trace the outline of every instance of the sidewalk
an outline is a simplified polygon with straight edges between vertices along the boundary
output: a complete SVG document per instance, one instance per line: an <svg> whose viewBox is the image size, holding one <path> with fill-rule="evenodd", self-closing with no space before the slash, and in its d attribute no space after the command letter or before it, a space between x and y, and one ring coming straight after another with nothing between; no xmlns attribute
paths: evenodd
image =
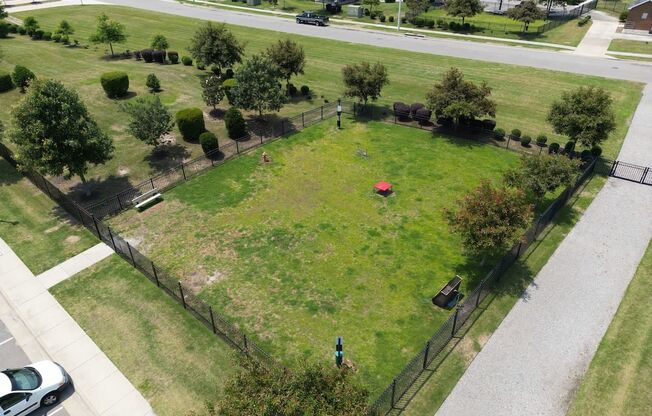
<svg viewBox="0 0 652 416"><path fill-rule="evenodd" d="M103 243L98 244L40 274L36 278L48 289L80 272L98 262L111 255L114 251L107 245Z"/></svg>
<svg viewBox="0 0 652 416"><path fill-rule="evenodd" d="M50 359L59 363L70 373L75 386L76 394L62 403L71 416L150 416L155 415L149 404L136 389L48 292L43 282L39 281L4 241L0 238L0 295L8 305L2 316L5 323L11 330L17 342L32 360Z"/></svg>
<svg viewBox="0 0 652 416"><path fill-rule="evenodd" d="M618 27L618 19L615 18L603 12L593 10L590 14L592 18L592 24L584 37L573 53L588 56L596 56L603 57L606 53Z"/></svg>
<svg viewBox="0 0 652 416"><path fill-rule="evenodd" d="M649 211L652 204L652 187L610 177L607 183L516 304L466 371L437 413L441 416L519 416L523 415L564 416L579 385L619 305L623 295L652 237L652 216ZM652 126L649 115L652 108L652 87L647 85L620 153L619 160L652 166L652 142L649 138Z"/></svg>

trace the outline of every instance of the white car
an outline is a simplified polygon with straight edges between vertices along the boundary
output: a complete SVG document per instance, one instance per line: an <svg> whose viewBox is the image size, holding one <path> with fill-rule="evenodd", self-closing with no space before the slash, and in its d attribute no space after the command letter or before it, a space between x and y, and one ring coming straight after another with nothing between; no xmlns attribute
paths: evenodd
<svg viewBox="0 0 652 416"><path fill-rule="evenodd" d="M24 416L42 407L49 407L59 402L60 393L70 384L70 377L61 366L51 361L41 361L19 369L8 369L0 372L0 415L17 416Z"/></svg>

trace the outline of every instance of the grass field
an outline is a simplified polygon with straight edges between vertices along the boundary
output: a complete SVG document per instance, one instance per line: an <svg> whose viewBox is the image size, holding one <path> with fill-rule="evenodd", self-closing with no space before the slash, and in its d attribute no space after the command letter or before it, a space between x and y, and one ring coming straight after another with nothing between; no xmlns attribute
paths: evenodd
<svg viewBox="0 0 652 416"><path fill-rule="evenodd" d="M35 186L14 169L10 164L0 157L0 237L8 243L33 273L38 274L79 253L97 243L96 239L62 210Z"/></svg>
<svg viewBox="0 0 652 416"><path fill-rule="evenodd" d="M226 380L234 368L233 350L217 338L179 305L127 263L115 254L50 290L54 296L150 403L159 416L183 416L202 409L206 401L214 402L219 398Z"/></svg>
<svg viewBox="0 0 652 416"><path fill-rule="evenodd" d="M577 392L568 415L573 416L599 415L604 416L635 416L652 414L652 307L649 296L652 291L652 243L648 248L605 335Z"/></svg>
<svg viewBox="0 0 652 416"><path fill-rule="evenodd" d="M117 231L134 241L140 241L139 248L164 268L178 276L218 310L254 336L265 349L289 362L306 358L330 361L335 336L345 337L347 356L359 367L361 375L376 394L407 361L449 314L433 308L430 299L455 273L464 276L465 288L474 286L487 270L461 253L459 237L450 233L443 217L443 208L451 207L461 194L479 183L480 178L499 179L502 171L518 163L518 154L495 147L435 136L424 131L381 123L354 124L345 119L345 129L338 132L332 119L290 137L238 158L166 193L164 202L142 213L128 212L110 221ZM395 184L396 193L386 199L371 192L374 184L383 179ZM263 149L272 157L272 165L260 165L259 158ZM368 158L357 155L358 148L368 151Z"/></svg>
<svg viewBox="0 0 652 416"><path fill-rule="evenodd" d="M636 41L620 39L615 39L611 41L609 47L609 51L624 52L647 54L652 55L652 43L650 42Z"/></svg>
<svg viewBox="0 0 652 416"><path fill-rule="evenodd" d="M307 63L305 74L292 81L297 85L308 84L315 93L315 99L290 103L282 110L281 115L293 114L320 105L326 100L333 101L342 94L341 67L351 62L380 60L387 66L391 84L384 90L382 101L386 103L398 100L410 102L423 101L425 91L451 66L460 67L471 81L486 80L493 89L493 95L498 104L497 125L506 129L519 128L526 133L535 136L541 132L547 133L551 140L565 141L552 133L544 118L550 103L564 91L583 85L602 86L613 94L619 128L605 145L605 156L613 157L623 138L628 121L639 98L641 86L633 83L520 67L386 49L298 36L292 36L306 49ZM0 68L7 70L18 64L29 66L40 78L54 77L77 89L102 127L113 137L116 147L115 158L105 165L90 169L89 176L95 180L95 197L109 194L131 183L136 183L183 160L201 154L200 145L184 142L179 138L165 158L152 154L152 150L125 132L126 116L117 109L118 103L105 97L98 82L101 73L111 70L124 70L130 75L132 92L146 94L144 84L147 74L155 72L161 80L164 91L160 95L173 111L190 106L204 107L200 97L198 70L180 65L149 65L133 60L103 60L106 47L68 48L51 42L33 41L21 36L0 41L5 56ZM129 36L127 44L116 47L133 50L148 46L151 37L158 32L165 33L172 49L184 54L189 39L200 22L196 20L118 7L100 6L66 7L65 17L76 29L75 37L85 44L95 25L95 16L102 11L125 24ZM251 54L260 51L279 38L287 36L279 33L232 26L234 33L247 44L246 53ZM53 29L62 17L60 8L19 14L19 18L34 15L44 29ZM7 123L11 106L21 97L16 90L0 95L0 118ZM224 141L225 136L221 120L212 120L206 125ZM75 180L64 185L77 191Z"/></svg>

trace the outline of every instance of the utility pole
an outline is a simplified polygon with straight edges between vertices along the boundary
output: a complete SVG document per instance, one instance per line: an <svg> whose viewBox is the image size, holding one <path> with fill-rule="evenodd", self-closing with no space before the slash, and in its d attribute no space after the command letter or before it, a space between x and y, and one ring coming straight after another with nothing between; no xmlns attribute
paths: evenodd
<svg viewBox="0 0 652 416"><path fill-rule="evenodd" d="M397 26L397 31L400 31L401 23L401 8L402 0L398 0L398 7Z"/></svg>

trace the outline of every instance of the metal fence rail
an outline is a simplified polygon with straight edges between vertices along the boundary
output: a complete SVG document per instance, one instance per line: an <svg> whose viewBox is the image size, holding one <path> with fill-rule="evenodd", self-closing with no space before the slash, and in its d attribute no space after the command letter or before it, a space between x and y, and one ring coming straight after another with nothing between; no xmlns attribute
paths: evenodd
<svg viewBox="0 0 652 416"><path fill-rule="evenodd" d="M611 168L609 172L609 176L648 185L652 185L652 173L651 168L628 163L616 160L612 164Z"/></svg>

